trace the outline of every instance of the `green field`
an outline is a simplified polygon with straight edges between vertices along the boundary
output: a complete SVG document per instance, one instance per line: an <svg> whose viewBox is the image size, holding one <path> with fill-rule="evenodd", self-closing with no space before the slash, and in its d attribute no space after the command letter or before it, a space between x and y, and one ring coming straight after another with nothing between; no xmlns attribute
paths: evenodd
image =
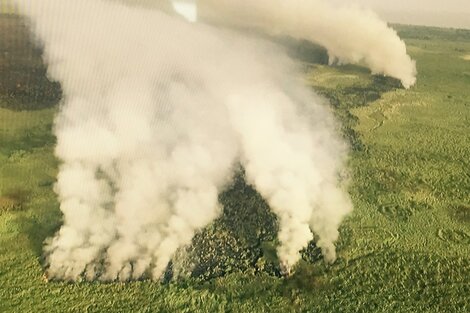
<svg viewBox="0 0 470 313"><path fill-rule="evenodd" d="M408 45L409 53L418 61L418 84L410 90L401 89L395 80L372 75L360 66L330 67L322 64L323 54L303 43L292 50L306 66L305 81L330 101L343 125L344 136L351 142L351 193L355 210L342 226L338 261L332 266L325 266L313 244L303 253L304 258L291 278L280 277L274 248L277 223L258 194L244 183L242 170L233 186L220 196L225 214L197 236L194 241L197 264L190 277L184 280L159 282L143 281L125 283L47 282L43 279L42 242L57 230L62 220L53 189L58 163L53 154L55 142L52 129L60 92L58 85L47 81L39 50L29 44L27 31L14 16L0 16L0 312L437 312L470 312L470 31L404 26L395 26Z"/></svg>

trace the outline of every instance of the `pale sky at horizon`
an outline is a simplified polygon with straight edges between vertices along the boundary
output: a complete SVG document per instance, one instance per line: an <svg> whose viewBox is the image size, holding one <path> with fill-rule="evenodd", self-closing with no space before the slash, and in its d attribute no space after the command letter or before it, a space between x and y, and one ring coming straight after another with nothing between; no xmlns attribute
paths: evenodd
<svg viewBox="0 0 470 313"><path fill-rule="evenodd" d="M470 29L470 0L325 0L325 1L336 4L350 5L354 3L370 8L381 16L385 21L408 24L461 28ZM184 3L177 8L190 13L191 16L196 13L186 8L184 4L197 2L197 0L169 0L175 2ZM162 0L120 0L123 1L138 3L157 3ZM13 3L12 0L0 0L0 8Z"/></svg>
<svg viewBox="0 0 470 313"><path fill-rule="evenodd" d="M325 0L328 2L350 5L354 3L370 8L381 16L385 20L389 22L433 26L461 28L466 28L470 29L470 0L392 0ZM190 3L194 4L198 0L173 0L173 2L186 4ZM183 11L188 7L182 7ZM190 11L190 15L195 13Z"/></svg>
<svg viewBox="0 0 470 313"><path fill-rule="evenodd" d="M350 5L354 3L371 9L377 13L385 20L389 22L433 26L461 28L466 28L470 29L470 0L392 0L325 0L334 4ZM198 2L195 0L171 0L175 3L181 3L185 4ZM183 5L182 9L185 11L188 7ZM189 10L189 15L196 13Z"/></svg>
<svg viewBox="0 0 470 313"><path fill-rule="evenodd" d="M368 7L378 13L381 17L389 22L394 22L408 24L462 28L466 28L470 29L470 0L392 0L329 0L334 3L350 5L356 3L362 6Z"/></svg>

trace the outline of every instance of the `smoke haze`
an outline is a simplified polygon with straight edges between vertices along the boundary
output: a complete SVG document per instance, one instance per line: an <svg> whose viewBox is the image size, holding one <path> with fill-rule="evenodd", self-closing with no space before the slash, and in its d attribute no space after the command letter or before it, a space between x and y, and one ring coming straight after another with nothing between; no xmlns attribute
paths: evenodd
<svg viewBox="0 0 470 313"><path fill-rule="evenodd" d="M415 62L407 55L405 43L398 37L396 32L392 29L373 12L352 6L338 7L330 5L327 1L313 0L259 0L255 1L221 0L200 0L199 5L201 14L210 20L242 26L256 27L273 34L280 34L313 41L325 47L328 51L330 58L330 63L363 63L375 74L383 74L394 77L400 80L405 88L411 87L416 81L416 69Z"/></svg>
<svg viewBox="0 0 470 313"><path fill-rule="evenodd" d="M470 29L470 2L467 0L450 0L446 1L438 0L397 0L393 1L385 0L330 0L333 4L346 5L357 4L372 9L388 22L397 23L445 27L464 28Z"/></svg>
<svg viewBox="0 0 470 313"><path fill-rule="evenodd" d="M332 263L336 257L334 243L338 238L338 226L353 207L341 179L347 154L347 146L338 134L338 128L328 107L299 80L300 72L276 44L246 38L239 33L198 23L192 24L159 11L106 0L46 0L38 1L16 0L21 12L29 18L33 31L43 45L49 76L62 84L64 98L55 125L57 140L56 155L61 161L56 190L64 218L63 225L56 235L48 240L45 247L49 277L58 279L125 280L147 277L159 280L177 250L190 244L194 235L222 213L217 196L231 181L234 168L239 162L245 167L248 182L258 190L278 216L280 225L278 254L284 268L289 271L300 259L300 252L315 236L326 260ZM272 23L291 36L302 30L298 37L311 39L326 45L332 57L344 62L366 62L375 72L382 72L399 77L408 88L414 81L414 67L397 36L371 13L336 11L317 1L303 2L320 4L320 14L330 14L340 24L327 33L333 22L309 22L313 18L301 14L303 28L294 28L289 19L268 10L263 17L263 29ZM363 33L361 44L347 44L333 38L350 25L342 20L360 22L355 13L365 18L363 27L353 27L352 35L367 29L367 23L377 23L380 29ZM241 26L251 25L252 18L243 19ZM377 35L385 35L386 39L378 39Z"/></svg>

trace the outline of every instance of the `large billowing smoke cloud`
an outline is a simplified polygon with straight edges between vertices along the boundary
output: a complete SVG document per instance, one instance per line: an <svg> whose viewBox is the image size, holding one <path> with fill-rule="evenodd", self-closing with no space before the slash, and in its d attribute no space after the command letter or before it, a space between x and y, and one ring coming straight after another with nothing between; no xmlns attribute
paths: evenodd
<svg viewBox="0 0 470 313"><path fill-rule="evenodd" d="M297 38L310 40L324 46L328 51L330 58L330 63L363 63L370 68L373 73L389 75L400 80L405 88L411 87L416 81L416 71L415 62L407 55L405 43L398 37L395 31L387 26L374 12L351 6L347 7L336 7L323 0L258 0L254 1L246 0L200 0L200 9L204 17L214 21L249 27L256 27L273 34L283 34Z"/></svg>
<svg viewBox="0 0 470 313"><path fill-rule="evenodd" d="M221 212L217 196L230 182L234 166L240 162L245 168L248 181L263 195L279 218L280 225L278 254L285 269L292 268L300 258L299 252L315 235L327 261L334 261L339 225L352 206L340 179L348 149L337 133L337 127L328 108L302 84L296 67L277 46L260 40L248 39L237 33L198 23L192 24L157 11L106 0L17 0L22 13L29 17L34 32L44 46L50 76L61 83L65 97L54 126L58 142L55 155L62 161L56 187L65 221L59 232L45 244L49 276L60 279L123 280L145 277L159 279L177 250L189 244L195 233L213 221ZM328 36L327 25L322 28L325 43L332 43L330 53L344 61L360 61L365 53L371 64L386 64L390 55L389 48L379 46L389 41L374 42L375 36L366 38L372 31L361 34L361 45L347 45L334 38L341 28L350 29L342 19ZM325 13L312 7L312 16L300 15L305 26L323 26L308 22ZM275 17L264 22L285 23L291 35L296 31L287 19ZM332 12L330 19L346 18L351 14ZM301 38L310 31L315 35L322 31L304 28ZM411 85L411 77L402 78ZM379 67L376 71L393 72Z"/></svg>

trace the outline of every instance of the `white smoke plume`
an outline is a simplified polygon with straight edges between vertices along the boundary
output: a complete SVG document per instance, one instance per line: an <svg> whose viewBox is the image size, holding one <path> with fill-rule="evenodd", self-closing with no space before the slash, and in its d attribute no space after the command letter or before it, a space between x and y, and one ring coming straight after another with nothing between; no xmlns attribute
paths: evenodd
<svg viewBox="0 0 470 313"><path fill-rule="evenodd" d="M203 17L216 22L246 27L255 27L272 34L288 35L295 38L313 41L325 47L329 53L330 63L363 63L375 74L384 74L399 79L405 88L409 88L416 83L416 64L407 54L405 43L400 39L395 31L387 26L374 12L354 6L337 7L323 0L199 0L199 9Z"/></svg>
<svg viewBox="0 0 470 313"><path fill-rule="evenodd" d="M299 71L278 46L260 40L244 38L241 34L200 23L192 24L159 11L108 0L16 0L21 12L29 18L34 33L42 43L50 77L62 84L64 98L55 125L57 140L56 154L62 162L56 186L64 221L60 230L45 246L49 277L58 279L125 280L147 277L159 280L177 250L189 244L196 233L221 214L218 195L230 182L234 166L239 162L245 167L248 181L262 194L279 218L280 224L278 255L287 271L300 259L299 251L316 235L326 260L332 263L336 256L334 244L338 237L338 226L353 207L340 179L347 153L347 145L340 139L331 111L299 79ZM384 47L372 37L368 39L371 49L368 58L382 64L390 61ZM338 40L333 55L344 61L355 61L363 57L352 58ZM333 18L342 18L344 13L331 13ZM285 22L277 17L265 22Z"/></svg>

